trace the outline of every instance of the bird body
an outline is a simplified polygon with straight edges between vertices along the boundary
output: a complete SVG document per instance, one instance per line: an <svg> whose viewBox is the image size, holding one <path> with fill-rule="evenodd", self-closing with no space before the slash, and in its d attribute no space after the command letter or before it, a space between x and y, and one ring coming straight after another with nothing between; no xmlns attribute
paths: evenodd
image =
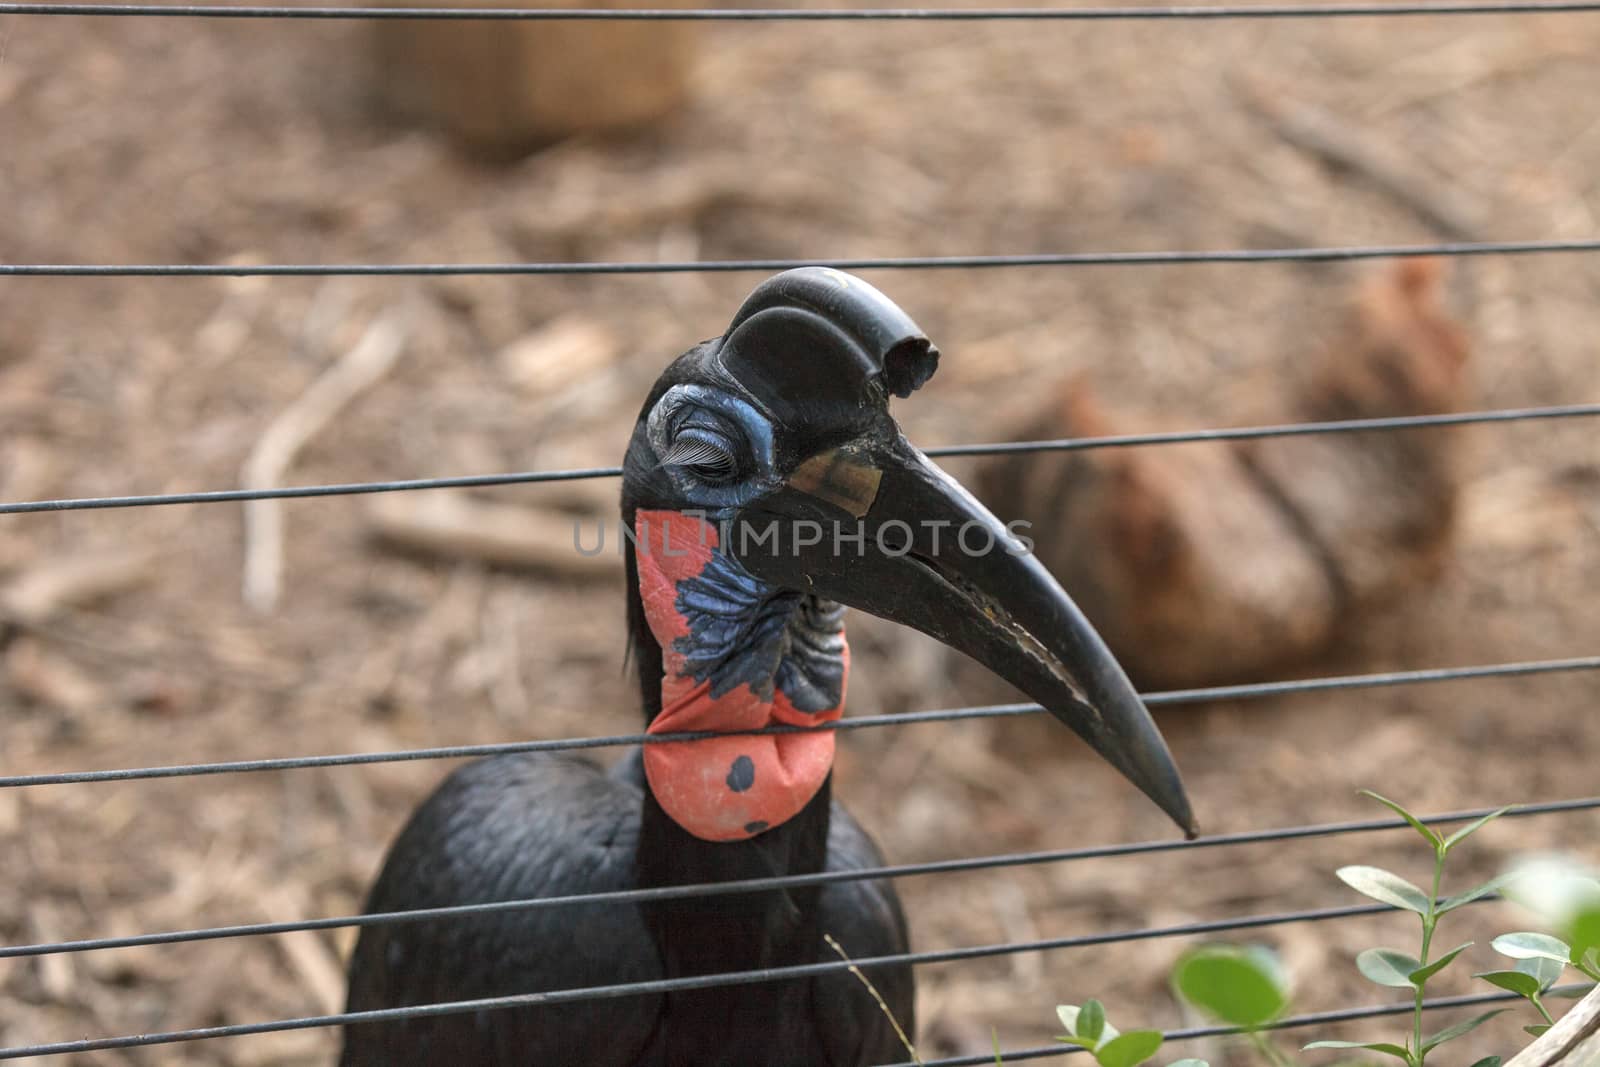
<svg viewBox="0 0 1600 1067"><path fill-rule="evenodd" d="M932 375L939 354L903 312L867 284L836 271L808 268L777 275L750 295L722 338L696 346L669 366L645 402L622 467L630 646L649 734L710 733L692 740L654 740L609 774L567 756L508 756L462 767L416 812L393 846L367 904L381 912L860 870L882 866L879 850L830 796L834 732L822 728L842 713L850 658L841 620L845 604L915 627L984 662L1043 703L1191 832L1193 819L1169 752L1119 666L1053 579L974 498L907 443L887 411L888 395L907 396ZM904 1058L895 1023L914 1033L912 971L905 961L871 970L882 1004L848 971L624 994L617 986L836 961L828 936L854 959L906 953L909 941L899 903L888 882L865 880L618 903L575 903L365 927L351 961L349 1008L357 1012L608 986L596 999L389 1017L347 1026L343 1067L405 1064L516 1067L867 1067ZM983 531L989 547L978 555L941 555L937 533L954 525ZM743 731L775 726L802 729L755 735Z"/></svg>
<svg viewBox="0 0 1600 1067"><path fill-rule="evenodd" d="M374 912L639 889L646 886L881 866L882 856L859 826L821 790L801 814L769 834L737 844L704 842L680 830L651 800L637 753L607 773L585 760L560 754L498 756L463 766L422 806L396 841L367 906ZM905 924L895 894L881 881L850 881L820 887L661 902L585 904L374 928L364 933L352 965L350 1010L484 998L813 962L828 955L823 932L863 958L907 951ZM342 1063L350 1067L387 1063L627 1067L868 1065L900 1059L897 1038L854 976L836 972L790 981L430 1017L350 1030ZM874 970L873 982L904 1027L914 1026L909 968Z"/></svg>

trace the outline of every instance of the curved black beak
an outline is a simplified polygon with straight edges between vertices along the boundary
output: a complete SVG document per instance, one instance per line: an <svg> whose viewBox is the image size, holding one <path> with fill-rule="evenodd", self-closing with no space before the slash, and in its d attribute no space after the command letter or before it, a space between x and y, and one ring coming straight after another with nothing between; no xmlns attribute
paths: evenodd
<svg viewBox="0 0 1600 1067"><path fill-rule="evenodd" d="M1042 564L978 500L907 441L886 417L876 430L807 460L777 489L744 508L724 545L751 573L789 588L802 589L916 629L974 658L1030 696L1079 735L1146 794L1190 836L1198 833L1189 802L1168 748L1143 703L1095 630Z"/></svg>

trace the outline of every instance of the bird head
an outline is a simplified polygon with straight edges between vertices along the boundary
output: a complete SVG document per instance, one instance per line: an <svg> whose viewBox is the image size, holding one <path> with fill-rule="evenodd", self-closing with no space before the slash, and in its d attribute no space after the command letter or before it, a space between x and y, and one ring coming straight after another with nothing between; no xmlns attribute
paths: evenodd
<svg viewBox="0 0 1600 1067"><path fill-rule="evenodd" d="M758 585L836 602L912 627L973 658L1030 696L1079 735L1192 835L1195 823L1176 766L1149 713L1097 633L1028 547L976 499L907 440L889 410L890 397L907 397L934 375L940 353L913 321L882 293L854 276L826 268L801 268L776 275L752 292L721 337L697 346L676 360L656 383L639 417L624 466L623 509L630 522L641 512L695 513L713 529L721 566Z"/></svg>

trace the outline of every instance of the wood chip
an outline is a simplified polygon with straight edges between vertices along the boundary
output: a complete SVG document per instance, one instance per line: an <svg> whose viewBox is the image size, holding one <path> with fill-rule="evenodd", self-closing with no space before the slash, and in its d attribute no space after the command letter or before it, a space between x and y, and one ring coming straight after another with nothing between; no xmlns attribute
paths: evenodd
<svg viewBox="0 0 1600 1067"><path fill-rule="evenodd" d="M294 931L272 939L304 989L309 993L321 1013L334 1014L344 1010L346 987L344 968L325 942L313 931ZM269 922L284 923L302 920L309 915L303 893L278 888L262 895L261 900Z"/></svg>
<svg viewBox="0 0 1600 1067"><path fill-rule="evenodd" d="M64 713L84 712L104 707L107 701L106 691L73 662L45 648L41 641L23 635L14 641L6 651L4 659L5 678L12 688L37 703Z"/></svg>
<svg viewBox="0 0 1600 1067"><path fill-rule="evenodd" d="M0 589L0 612L14 622L25 624L42 622L65 609L83 606L127 591L146 583L155 572L155 553L147 550L131 550L91 555L78 555L47 560L15 576Z"/></svg>
<svg viewBox="0 0 1600 1067"><path fill-rule="evenodd" d="M522 391L533 397L549 397L587 380L616 361L620 353L620 341L614 331L593 319L577 315L569 315L557 319L515 341L500 352L497 361L506 378Z"/></svg>

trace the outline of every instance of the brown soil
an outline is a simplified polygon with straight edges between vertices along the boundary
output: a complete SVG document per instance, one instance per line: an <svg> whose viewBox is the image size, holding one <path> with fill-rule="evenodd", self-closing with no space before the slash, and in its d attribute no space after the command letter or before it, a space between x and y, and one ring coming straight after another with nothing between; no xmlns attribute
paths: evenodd
<svg viewBox="0 0 1600 1067"><path fill-rule="evenodd" d="M424 133L383 123L365 105L358 24L0 19L0 191L10 208L0 251L9 262L477 261L846 256L1427 241L1441 237L1413 203L1289 144L1242 99L1250 85L1315 107L1406 160L1432 202L1452 201L1482 239L1594 237L1600 191L1600 20L1575 16L1145 24L770 25L706 27L693 103L670 122L635 138L569 141L507 168L472 164ZM16 516L0 520L0 566L11 580L133 549L154 554L135 589L14 629L0 671L0 770L21 773L621 732L638 726L622 664L619 582L422 559L374 544L358 497L288 505L283 597L269 614L243 605L241 511L224 505ZM0 293L0 497L9 500L232 487L262 431L384 310L400 312L408 340L396 367L304 447L286 478L307 483L616 463L642 391L671 355L720 329L755 276L408 280L6 279ZM434 763L0 792L0 943L17 943L354 911L397 825L447 769ZM1087 373L1102 392L1193 427L1274 416L1275 386L1333 321L1356 267L1219 266L877 273L871 276L939 341L946 367L901 413L921 444L1004 438L1012 414L1069 373ZM1208 832L1378 815L1354 790L1371 786L1429 811L1596 793L1595 678L1575 675L1180 708L1161 717ZM1457 560L1438 587L1378 621L1322 672L1355 672L1594 654L1600 645L1600 456L1592 423L1568 421L1465 430L1471 468ZM839 759L840 792L896 862L1171 836L1156 810L1061 732L928 726L850 734ZM931 949L1354 902L1331 870L1374 861L1422 878L1424 857L1404 834L1383 834L904 881L916 946ZM346 935L304 935L0 963L0 1046L337 1011ZM1101 995L1119 1025L1181 1023L1162 976L1182 944L1163 942L926 968L920 977L921 1051L928 1056L1047 1041L1056 1003ZM1600 400L1600 259L1550 256L1465 263L1454 281L1486 407ZM952 706L991 695L926 640L858 618L851 707L858 712ZM1357 949L1412 936L1403 921L1270 928L1248 936L1282 951L1307 1010L1389 999L1354 973ZM81 1057L83 1063L255 1065L328 1062L334 1036L308 1032ZM1600 815L1510 821L1485 831L1455 877L1487 876L1518 850L1562 844L1595 857ZM511 381L507 349L557 319L611 333L614 357L545 364L532 388ZM613 483L593 490L532 486L493 495L527 505L609 498ZM1451 944L1523 921L1499 905L1461 914ZM1521 1034L1507 1021L1477 1044L1505 1052ZM1493 963L1482 946L1461 973Z"/></svg>

